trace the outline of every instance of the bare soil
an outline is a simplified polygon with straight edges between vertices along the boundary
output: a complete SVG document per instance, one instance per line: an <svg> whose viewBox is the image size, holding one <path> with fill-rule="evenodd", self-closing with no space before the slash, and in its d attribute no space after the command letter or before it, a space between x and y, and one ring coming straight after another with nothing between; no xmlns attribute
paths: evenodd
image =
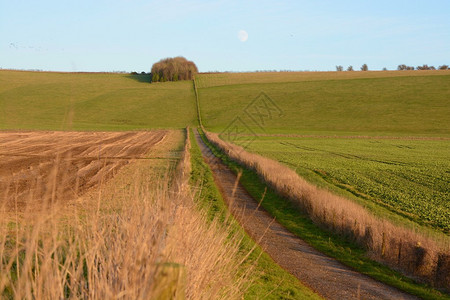
<svg viewBox="0 0 450 300"><path fill-rule="evenodd" d="M301 282L325 298L330 299L419 299L397 289L377 281L365 275L358 273L334 259L327 256L313 248L303 240L293 234L276 221L272 216L259 206L257 201L250 196L241 184L236 184L237 178L235 174L216 157L212 154L210 150L203 142L196 131L196 138L205 160L212 169L216 183L221 191L224 198L232 213L251 237L260 244L276 263L298 278Z"/></svg>
<svg viewBox="0 0 450 300"><path fill-rule="evenodd" d="M42 203L67 201L79 196L90 188L95 186L111 177L122 167L134 160L147 158L152 148L165 139L168 131L158 130L156 131L121 132L64 132L58 131L0 132L0 206L8 211L14 209L20 210L26 207L39 207Z"/></svg>

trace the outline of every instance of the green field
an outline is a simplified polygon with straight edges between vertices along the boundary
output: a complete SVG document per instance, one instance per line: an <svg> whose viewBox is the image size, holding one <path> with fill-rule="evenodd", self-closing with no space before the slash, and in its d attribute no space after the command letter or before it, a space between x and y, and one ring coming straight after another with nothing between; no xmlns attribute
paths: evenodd
<svg viewBox="0 0 450 300"><path fill-rule="evenodd" d="M296 138L264 137L253 141L249 146L248 150L279 161L296 170L298 174L317 185L328 188L348 197L360 199L363 204L370 202L376 203L416 222L440 229L448 233L450 232L450 191L449 187L450 179L450 140L422 140L388 139L310 138Z"/></svg>
<svg viewBox="0 0 450 300"><path fill-rule="evenodd" d="M258 133L273 133L359 135L401 135L450 136L450 71L436 71L426 76L417 76L428 73L415 72L413 77L409 73L397 72L393 74L404 74L409 76L393 77L390 72L386 72L386 77L380 77L384 72L373 72L375 78L365 78L372 72L349 72L334 73L333 77L328 73L311 73L309 80L306 73L255 73L253 84L251 76L239 84L239 74L230 74L212 75L200 75L198 79L200 105L205 127L215 131L222 131L238 115L250 129ZM244 111L261 92L265 92L282 111L281 116L276 112L264 120L263 126L258 126ZM230 84L226 85L226 76L230 76L229 80ZM348 79L359 74L360 77ZM294 81L297 74L299 81Z"/></svg>
<svg viewBox="0 0 450 300"><path fill-rule="evenodd" d="M419 224L449 233L450 229L450 138L450 71L434 71L430 72L369 72L277 73L233 74L214 74L200 75L197 80L200 105L204 124L209 130L226 133L234 126L235 143L248 147L249 150L285 163L309 181L364 204L381 213L386 212L382 207ZM261 119L249 116L245 111L259 102L251 102L262 92L266 93L283 114L275 109L268 113L260 103L260 113L265 113L264 124L257 124ZM241 120L237 123L232 122L237 116Z"/></svg>
<svg viewBox="0 0 450 300"><path fill-rule="evenodd" d="M182 128L195 122L195 106L192 82L188 81L160 84L149 84L150 77L145 75L108 74L96 73L63 73L4 71L0 70L0 129L33 129L56 130L62 129L85 130L128 130L152 128Z"/></svg>

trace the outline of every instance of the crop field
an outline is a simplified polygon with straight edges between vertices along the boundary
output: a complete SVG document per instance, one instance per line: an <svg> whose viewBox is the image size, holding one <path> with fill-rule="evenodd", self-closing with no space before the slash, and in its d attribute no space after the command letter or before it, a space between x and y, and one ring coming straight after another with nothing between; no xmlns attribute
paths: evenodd
<svg viewBox="0 0 450 300"><path fill-rule="evenodd" d="M124 166L134 160L148 158L153 148L166 139L167 135L174 135L170 132L161 130L153 131L127 132L44 132L31 131L27 132L0 132L0 198L6 210L29 208L34 204L36 208L42 206L43 202L48 200L64 202L75 199L87 190L100 184L113 176ZM33 199L35 203L30 203L29 199Z"/></svg>
<svg viewBox="0 0 450 300"><path fill-rule="evenodd" d="M298 174L317 185L328 188L336 192L352 197L357 197L365 206L372 202L387 208L418 223L427 225L450 233L450 192L449 188L450 178L449 172L450 168L450 140L434 140L343 138L300 138L264 137L253 141L249 146L248 150L279 161L294 169Z"/></svg>
<svg viewBox="0 0 450 300"><path fill-rule="evenodd" d="M448 234L450 229L450 165L448 161L450 154L450 71L411 72L324 72L229 74L207 74L198 76L198 85L200 106L205 126L249 150L282 162L312 183L346 196L376 210L381 206L418 224L422 224ZM262 100L259 96L262 91L268 96ZM240 122L235 122L237 116Z"/></svg>
<svg viewBox="0 0 450 300"><path fill-rule="evenodd" d="M150 77L146 75L71 73L25 72L0 70L0 129L83 130L129 130L155 128L182 128L193 123L195 119L195 106L192 82L187 81L162 84L149 84Z"/></svg>

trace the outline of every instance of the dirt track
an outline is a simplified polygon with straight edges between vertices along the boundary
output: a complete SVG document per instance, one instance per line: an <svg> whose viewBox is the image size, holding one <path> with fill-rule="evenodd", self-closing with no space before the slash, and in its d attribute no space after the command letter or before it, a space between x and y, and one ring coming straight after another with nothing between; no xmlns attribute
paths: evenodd
<svg viewBox="0 0 450 300"><path fill-rule="evenodd" d="M98 184L116 173L118 169L127 164L133 159L145 158L153 146L165 139L167 132L159 129L158 131L122 132L40 132L36 131L24 132L0 132L0 207L5 207L8 211L16 206L20 209L31 204L40 204L44 201L64 201L77 197L88 189Z"/></svg>
<svg viewBox="0 0 450 300"><path fill-rule="evenodd" d="M252 238L260 244L263 248L273 259L277 263L299 279L303 283L322 296L327 299L419 299L352 270L334 259L324 255L293 234L276 221L264 210L258 204L239 183L236 187L236 175L217 158L211 152L196 131L196 139L207 162L213 172L216 183L221 190L223 196L233 214Z"/></svg>

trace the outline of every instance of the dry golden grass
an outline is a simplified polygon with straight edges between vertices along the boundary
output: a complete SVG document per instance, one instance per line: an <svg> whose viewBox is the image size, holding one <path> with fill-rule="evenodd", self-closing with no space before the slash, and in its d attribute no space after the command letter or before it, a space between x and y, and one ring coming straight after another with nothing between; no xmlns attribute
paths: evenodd
<svg viewBox="0 0 450 300"><path fill-rule="evenodd" d="M205 132L209 140L221 149L234 160L255 171L271 186L280 194L293 202L306 212L316 224L327 228L338 234L349 237L367 249L371 256L375 259L388 264L397 269L401 269L404 273L421 278L437 287L450 289L450 244L447 235L439 239L434 239L376 217L369 212L363 207L345 198L335 195L328 191L318 188L302 179L296 172L277 162L261 156L247 152L241 147L225 142L219 138L218 134Z"/></svg>
<svg viewBox="0 0 450 300"><path fill-rule="evenodd" d="M49 202L38 211L25 209L20 213L2 211L0 221L0 298L23 299L148 299L152 298L223 299L236 299L242 296L245 283L244 275L237 275L239 264L237 257L239 241L238 237L230 237L229 229L218 225L216 221L209 222L204 213L199 212L187 185L189 170L189 152L187 143L181 159L176 167L172 159L169 165L167 160L144 160L128 165L109 181L105 182L79 199L60 205ZM50 190L57 179L48 181ZM170 177L177 178L173 180L163 179Z"/></svg>

